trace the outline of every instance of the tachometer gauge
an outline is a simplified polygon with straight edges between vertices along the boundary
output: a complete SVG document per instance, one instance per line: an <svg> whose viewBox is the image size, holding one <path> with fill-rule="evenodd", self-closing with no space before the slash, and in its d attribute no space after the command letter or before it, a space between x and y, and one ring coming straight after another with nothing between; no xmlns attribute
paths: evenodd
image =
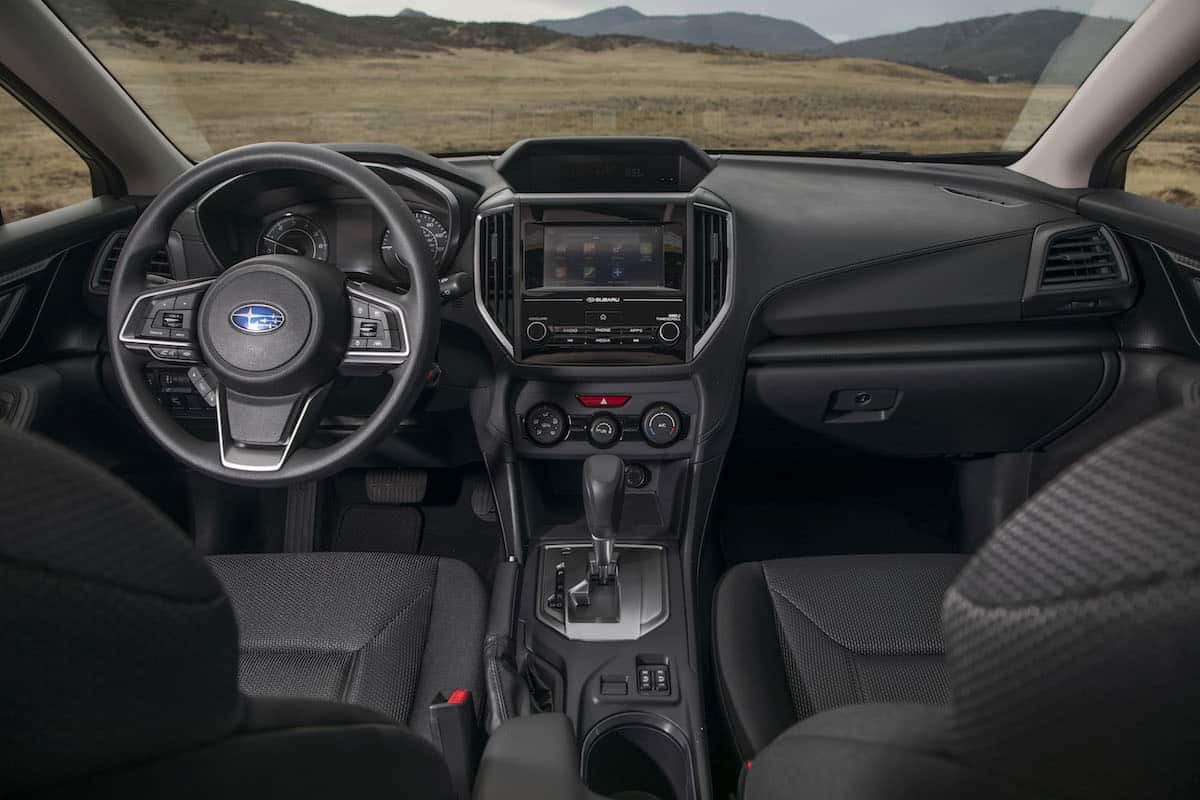
<svg viewBox="0 0 1200 800"><path fill-rule="evenodd" d="M328 239L324 230L310 219L298 215L288 214L275 221L261 236L258 249L259 255L274 254L296 255L321 261L327 261L329 252Z"/></svg>
<svg viewBox="0 0 1200 800"><path fill-rule="evenodd" d="M432 258L435 265L440 265L446 254L449 242L449 233L445 225L429 211L423 210L415 210L413 214L422 232L426 247ZM392 245L390 230L385 230L381 243L381 254L386 264L405 266L396 254Z"/></svg>

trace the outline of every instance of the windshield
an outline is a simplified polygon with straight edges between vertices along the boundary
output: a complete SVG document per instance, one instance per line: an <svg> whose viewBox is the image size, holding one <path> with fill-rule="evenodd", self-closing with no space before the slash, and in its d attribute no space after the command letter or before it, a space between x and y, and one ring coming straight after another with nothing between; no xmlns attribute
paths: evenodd
<svg viewBox="0 0 1200 800"><path fill-rule="evenodd" d="M996 154L1011 161L1037 138L1147 3L1143 0L969 0L797 2L793 0L646 0L636 8L579 0L425 0L416 11L385 0L314 0L313 5L285 0L212 0L202 3L137 0L48 0L49 4L175 143L193 160L245 143L272 140L312 142L389 142L435 153L498 152L523 138L558 135L660 135L686 138L709 150L863 152L890 155Z"/></svg>

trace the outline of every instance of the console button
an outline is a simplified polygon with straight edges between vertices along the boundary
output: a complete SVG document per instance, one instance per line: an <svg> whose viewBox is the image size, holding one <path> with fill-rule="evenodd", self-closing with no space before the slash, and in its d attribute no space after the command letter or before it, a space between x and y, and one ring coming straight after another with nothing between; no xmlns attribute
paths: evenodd
<svg viewBox="0 0 1200 800"><path fill-rule="evenodd" d="M556 406L546 403L535 405L528 414L525 421L526 432L533 441L542 446L550 446L556 444L565 437L568 426L568 421L564 412Z"/></svg>
<svg viewBox="0 0 1200 800"><path fill-rule="evenodd" d="M672 321L668 321L662 323L659 327L658 332L659 338L668 343L674 343L680 338L681 330L678 324Z"/></svg>
<svg viewBox="0 0 1200 800"><path fill-rule="evenodd" d="M620 438L621 430L620 425L616 418L610 415L602 414L595 417L591 422L588 429L589 438L596 446L606 447L614 443Z"/></svg>
<svg viewBox="0 0 1200 800"><path fill-rule="evenodd" d="M682 419L680 414L673 406L663 403L649 407L643 416L641 427L647 442L654 446L665 447L675 442L681 434Z"/></svg>
<svg viewBox="0 0 1200 800"><path fill-rule="evenodd" d="M585 322L589 325L604 325L609 326L619 324L623 313L615 311L590 311L585 313Z"/></svg>
<svg viewBox="0 0 1200 800"><path fill-rule="evenodd" d="M584 407L591 408L619 408L624 406L630 399L630 395L577 395L577 398Z"/></svg>
<svg viewBox="0 0 1200 800"><path fill-rule="evenodd" d="M526 335L529 340L533 342L540 342L546 339L549 333L549 329L544 322L535 320L528 324L526 330Z"/></svg>

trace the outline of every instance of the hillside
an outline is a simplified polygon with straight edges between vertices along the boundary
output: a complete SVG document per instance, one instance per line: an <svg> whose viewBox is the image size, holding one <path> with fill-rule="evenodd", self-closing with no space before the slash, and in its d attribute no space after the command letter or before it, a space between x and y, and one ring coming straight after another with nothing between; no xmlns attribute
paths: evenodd
<svg viewBox="0 0 1200 800"><path fill-rule="evenodd" d="M87 39L106 41L116 46L176 49L183 55L211 61L286 63L301 55L341 56L394 54L398 51L427 52L456 48L481 48L519 52L554 45L593 51L628 45L631 41L622 37L579 38L540 27L515 23L467 23L435 18L407 9L394 16L346 16L290 0L49 0Z"/></svg>
<svg viewBox="0 0 1200 800"><path fill-rule="evenodd" d="M1073 83L1085 75L1095 63L1096 53L1107 51L1132 23L1125 20L1090 17L1075 13L1050 10L1041 10L954 22L834 45L821 51L822 55L853 56L926 66L977 79L995 76L1008 80L1037 81L1063 43L1068 43L1058 54L1049 80Z"/></svg>
<svg viewBox="0 0 1200 800"><path fill-rule="evenodd" d="M637 36L661 41L702 45L712 44L743 49L795 53L815 50L830 45L830 41L809 27L798 22L759 15L734 12L663 16L647 16L628 6L620 6L569 19L536 21L533 25L558 32L584 37L603 35Z"/></svg>

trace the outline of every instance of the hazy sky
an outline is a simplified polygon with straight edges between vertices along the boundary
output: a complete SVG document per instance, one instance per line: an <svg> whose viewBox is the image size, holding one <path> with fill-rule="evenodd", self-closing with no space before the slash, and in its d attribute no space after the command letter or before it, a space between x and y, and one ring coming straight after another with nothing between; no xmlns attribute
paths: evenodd
<svg viewBox="0 0 1200 800"><path fill-rule="evenodd" d="M303 0L311 4L348 14L394 14L406 6L440 17L461 20L499 20L527 22L542 18L570 17L621 4L629 5L646 14L670 14L699 13L734 10L793 19L808 25L827 37L838 40L875 35L954 20L1041 8L1055 8L1133 19L1147 4L1147 0L629 0L505 0L501 3L494 0Z"/></svg>

